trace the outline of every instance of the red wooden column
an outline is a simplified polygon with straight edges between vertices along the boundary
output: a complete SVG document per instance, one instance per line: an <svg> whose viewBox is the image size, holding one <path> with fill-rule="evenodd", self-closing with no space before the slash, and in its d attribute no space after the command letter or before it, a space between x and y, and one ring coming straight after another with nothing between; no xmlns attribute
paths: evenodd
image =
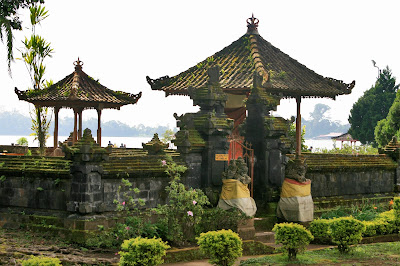
<svg viewBox="0 0 400 266"><path fill-rule="evenodd" d="M79 124L78 135L78 139L81 139L82 137L82 113L83 109L79 109L79 114L78 112L79 116Z"/></svg>
<svg viewBox="0 0 400 266"><path fill-rule="evenodd" d="M99 145L100 147L101 145L101 114L102 110L99 108L97 109L98 117L98 122L97 137L97 142Z"/></svg>
<svg viewBox="0 0 400 266"><path fill-rule="evenodd" d="M58 146L58 118L59 118L58 116L60 107L54 107L55 120L54 129L54 137L53 135L54 141L54 146L52 147L57 148Z"/></svg>
<svg viewBox="0 0 400 266"><path fill-rule="evenodd" d="M74 124L73 139L73 143L74 145L77 141L77 116L78 114L75 108L74 110Z"/></svg>
<svg viewBox="0 0 400 266"><path fill-rule="evenodd" d="M301 155L301 114L300 110L301 96L300 96L296 98L297 108L296 126L296 156Z"/></svg>

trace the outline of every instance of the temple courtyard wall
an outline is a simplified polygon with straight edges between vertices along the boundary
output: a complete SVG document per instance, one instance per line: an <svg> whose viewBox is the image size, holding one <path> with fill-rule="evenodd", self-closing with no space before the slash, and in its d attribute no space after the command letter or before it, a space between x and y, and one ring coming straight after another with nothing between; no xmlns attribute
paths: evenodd
<svg viewBox="0 0 400 266"><path fill-rule="evenodd" d="M71 205L81 202L100 202L90 211L80 211L84 213L97 213L114 211L116 206L115 201L123 202L127 197L126 193L136 199L143 199L146 208L150 208L166 202L166 195L165 188L168 184L169 179L161 165L161 156L148 155L141 149L115 149L109 161L104 162L104 169L99 172L88 173L88 179L80 184L79 177L75 177L71 173L71 161L63 158L18 156L0 156L0 204L1 208L14 207L75 212L79 210ZM398 164L385 155L357 155L305 154L308 167L306 177L312 180L312 196L316 198L342 197L352 198L382 194L393 193L398 182ZM199 174L201 165L197 163L190 165L187 175L183 180L189 184L202 184L194 181L195 173ZM137 194L123 186L122 178L128 180L141 191ZM177 160L183 162L176 153L172 152Z"/></svg>

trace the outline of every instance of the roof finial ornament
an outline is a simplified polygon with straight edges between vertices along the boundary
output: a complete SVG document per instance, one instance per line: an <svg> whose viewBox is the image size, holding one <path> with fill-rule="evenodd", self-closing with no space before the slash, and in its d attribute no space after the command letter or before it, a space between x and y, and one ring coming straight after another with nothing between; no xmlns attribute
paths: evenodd
<svg viewBox="0 0 400 266"><path fill-rule="evenodd" d="M259 34L258 31L258 26L259 20L253 16L255 15L253 14L252 13L252 17L247 19L247 28L248 26L247 34Z"/></svg>
<svg viewBox="0 0 400 266"><path fill-rule="evenodd" d="M75 70L82 70L82 65L85 64L81 61L80 60L78 56L78 60L73 63L75 66Z"/></svg>

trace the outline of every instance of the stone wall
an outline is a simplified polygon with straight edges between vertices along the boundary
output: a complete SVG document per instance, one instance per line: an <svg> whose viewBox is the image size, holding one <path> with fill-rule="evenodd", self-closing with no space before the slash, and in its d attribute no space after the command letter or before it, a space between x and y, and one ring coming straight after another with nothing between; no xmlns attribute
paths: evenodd
<svg viewBox="0 0 400 266"><path fill-rule="evenodd" d="M17 207L37 209L58 210L66 210L66 203L69 199L70 183L70 178L65 179L46 177L35 177L13 176L7 175L4 181L0 181L0 206L5 207Z"/></svg>
<svg viewBox="0 0 400 266"><path fill-rule="evenodd" d="M306 174L306 177L312 180L311 192L313 197L323 197L344 196L368 194L389 193L393 192L394 188L395 171L385 170L371 170L365 169L365 171L355 172L328 172L324 173L318 172L310 172Z"/></svg>
<svg viewBox="0 0 400 266"><path fill-rule="evenodd" d="M359 155L329 154L302 153L307 165L307 169L306 178L312 179L312 184L311 188L313 197L330 197L360 195L367 195L383 193L390 193L394 192L394 188L397 181L397 171L398 165L388 155ZM289 158L294 158L291 154Z"/></svg>
<svg viewBox="0 0 400 266"><path fill-rule="evenodd" d="M13 176L8 175L4 181L0 181L0 207L18 207L36 209L56 210L67 211L67 202L71 201L70 191L71 189L71 180L69 177L63 178L39 177L33 178L31 177ZM164 203L166 198L165 187L168 185L169 179L165 177L155 177L153 178L128 178L134 187L138 187L140 191L137 195L132 192L128 193L136 199L141 198L145 203L144 208L152 208ZM114 200L124 201L128 199L123 194L128 191L123 186L120 178L107 178L102 180L102 196L105 207L105 211L114 211L116 207ZM119 186L122 186L118 194Z"/></svg>
<svg viewBox="0 0 400 266"><path fill-rule="evenodd" d="M117 208L113 200L117 200L120 202L126 201L128 198L124 196L125 192L128 197L131 196L136 199L142 199L145 204L142 208L153 208L160 204L165 204L166 197L165 188L168 184L169 178L155 177L153 178L127 178L132 183L132 187L138 188L140 192L136 194L132 191L130 191L122 185L121 179L103 179L103 200L105 204L105 211L113 211ZM121 185L121 189L118 193L119 187Z"/></svg>

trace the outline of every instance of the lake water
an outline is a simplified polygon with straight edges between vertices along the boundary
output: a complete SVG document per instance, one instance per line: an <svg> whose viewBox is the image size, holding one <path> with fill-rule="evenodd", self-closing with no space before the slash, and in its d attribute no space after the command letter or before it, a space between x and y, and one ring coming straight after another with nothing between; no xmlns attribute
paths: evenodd
<svg viewBox="0 0 400 266"><path fill-rule="evenodd" d="M125 144L127 148L142 148L142 143L146 143L152 139L152 137L102 137L102 146L107 146L109 142L118 146L118 148L121 144ZM19 138L24 137L28 140L29 147L38 147L38 141L34 141L34 136L16 136L4 135L0 135L0 145L11 145L12 143L16 143ZM46 144L49 148L53 146L53 136L47 139ZM65 136L59 136L58 139L60 141L64 141L69 137Z"/></svg>
<svg viewBox="0 0 400 266"><path fill-rule="evenodd" d="M146 143L151 140L152 137L102 137L102 146L106 146L110 142L118 146L118 147L122 144L126 144L127 148L142 148L142 143ZM11 143L16 143L19 138L23 137L27 138L30 147L38 147L38 142L34 140L34 136L20 136L0 135L0 145L11 145ZM311 139L306 139L305 143L308 147L312 146L314 151L318 148L323 148L332 149L334 146L334 141L330 139L319 140ZM52 148L53 144L53 139L51 136L47 141L46 145ZM59 141L63 141L67 139L67 136L59 136ZM341 148L341 142L336 142L336 147ZM360 143L358 142L355 144L360 145Z"/></svg>

